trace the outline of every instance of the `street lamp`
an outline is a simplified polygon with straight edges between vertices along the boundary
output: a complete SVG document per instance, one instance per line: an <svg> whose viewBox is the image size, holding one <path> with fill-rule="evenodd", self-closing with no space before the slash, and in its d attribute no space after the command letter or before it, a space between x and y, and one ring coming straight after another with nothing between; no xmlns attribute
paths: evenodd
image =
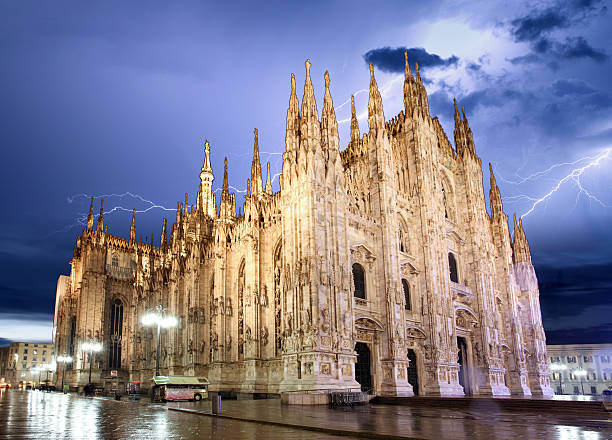
<svg viewBox="0 0 612 440"><path fill-rule="evenodd" d="M584 395L583 378L584 377L587 375L587 371L582 369L578 370L576 370L574 371L574 375L580 378L581 389L582 391L582 395Z"/></svg>
<svg viewBox="0 0 612 440"><path fill-rule="evenodd" d="M554 363L550 365L550 369L556 372L557 372L559 381L559 393L563 395L562 387L562 383L561 372L565 370L567 370L567 366L562 364L556 364Z"/></svg>
<svg viewBox="0 0 612 440"><path fill-rule="evenodd" d="M43 369L43 368L39 366L31 368L33 369L30 370L35 374L38 372L39 376L39 379L38 384L40 385L41 380L41 376Z"/></svg>
<svg viewBox="0 0 612 440"><path fill-rule="evenodd" d="M92 368L93 358L92 358L94 353L102 350L102 344L98 343L92 338L87 343L82 344L81 349L84 351L89 351L90 355L89 356L89 378L88 383L91 383Z"/></svg>
<svg viewBox="0 0 612 440"><path fill-rule="evenodd" d="M159 377L159 361L160 339L160 328L168 328L175 327L178 322L175 317L167 314L167 310L160 304L153 309L153 310L142 317L141 322L144 326L156 325L157 327L156 359L156 366L155 375Z"/></svg>
<svg viewBox="0 0 612 440"><path fill-rule="evenodd" d="M64 383L65 369L66 363L71 363L72 361L72 357L68 355L59 355L56 360L62 364L62 383L61 388L63 393L64 392L65 393L64 387Z"/></svg>

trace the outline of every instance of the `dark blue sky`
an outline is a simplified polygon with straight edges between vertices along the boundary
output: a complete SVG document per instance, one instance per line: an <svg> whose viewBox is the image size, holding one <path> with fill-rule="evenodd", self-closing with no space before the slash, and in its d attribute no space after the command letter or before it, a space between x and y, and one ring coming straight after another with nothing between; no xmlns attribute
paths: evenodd
<svg viewBox="0 0 612 440"><path fill-rule="evenodd" d="M162 216L172 220L177 201L196 194L205 138L211 142L213 165L219 187L224 156L228 155L230 184L244 190L251 163L253 127L258 127L262 161L270 161L273 175L280 172L290 74L294 71L301 92L305 58L311 58L315 94L322 109L323 73L328 69L343 145L348 142L350 107L347 102L354 93L362 131L367 131L368 61L374 62L387 119L402 109L403 50L408 48L411 61L418 61L427 84L431 113L438 116L452 139L452 98L465 107L483 163L493 162L507 212L522 215L541 284L541 300L548 342L612 342L612 149L612 69L609 1L577 0L565 2L388 2L383 5L370 2L235 3L171 2L0 2L0 142L2 146L0 207L0 343L14 339L49 340L57 276L69 272L68 263L91 195L123 194L128 191L167 209L155 208L137 215L137 234L160 236ZM153 206L134 196L105 196L105 212L120 207L144 210ZM130 214L118 208L105 216L111 234L127 236Z"/></svg>

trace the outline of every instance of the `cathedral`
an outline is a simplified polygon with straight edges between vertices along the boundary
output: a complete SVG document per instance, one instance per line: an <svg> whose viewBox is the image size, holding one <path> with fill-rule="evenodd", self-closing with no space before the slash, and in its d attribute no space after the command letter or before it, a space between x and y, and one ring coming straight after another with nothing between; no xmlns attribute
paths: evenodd
<svg viewBox="0 0 612 440"><path fill-rule="evenodd" d="M513 237L490 165L490 213L485 204L482 167L465 112L460 113L455 102L454 149L437 118L430 116L427 94L417 66L413 74L406 55L403 111L386 121L372 64L370 70L367 133L360 134L353 99L350 142L341 152L328 72L320 120L310 76L310 61L306 61L305 85L300 106L293 74L286 120L286 141L279 192L272 191L269 163L264 180L259 156L258 133L255 129L253 161L244 204L237 212L235 194L229 191L227 158L219 202L214 191L209 142L205 143L197 198L178 203L175 220L169 230L164 218L160 241L145 243L137 238L134 214L128 240L108 234L101 207L96 219L92 202L87 223L73 250L70 275L58 279L54 328L55 353L74 358L56 378L77 389L91 382L107 388L137 380L147 390L158 367L160 375L192 375L208 377L211 389L239 395L279 395L288 403L326 403L331 391L362 391L379 396L552 396L540 308L538 286L523 225L514 218ZM141 317L153 311L176 318L176 326L158 329L143 325ZM103 347L98 353L82 348L87 342L98 342Z"/></svg>

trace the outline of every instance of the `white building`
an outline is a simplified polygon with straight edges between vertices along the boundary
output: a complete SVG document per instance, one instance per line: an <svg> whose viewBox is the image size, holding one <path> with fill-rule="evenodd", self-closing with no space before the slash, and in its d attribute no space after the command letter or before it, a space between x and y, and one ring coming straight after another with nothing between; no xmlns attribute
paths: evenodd
<svg viewBox="0 0 612 440"><path fill-rule="evenodd" d="M551 377L551 385L557 394L590 395L596 395L601 394L603 390L612 387L612 344L585 344L583 345L547 345L547 349L550 363Z"/></svg>

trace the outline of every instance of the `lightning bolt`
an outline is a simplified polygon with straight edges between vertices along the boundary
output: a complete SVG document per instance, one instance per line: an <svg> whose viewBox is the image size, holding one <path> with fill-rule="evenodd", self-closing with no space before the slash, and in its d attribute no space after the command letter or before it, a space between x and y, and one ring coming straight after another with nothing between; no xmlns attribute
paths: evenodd
<svg viewBox="0 0 612 440"><path fill-rule="evenodd" d="M385 97L391 90L395 84L399 81L404 79L403 75L399 75L385 82L381 88L381 97ZM367 107L361 112L357 114L357 120L364 120L368 115L368 111ZM351 122L351 118L350 117L346 119L338 120L338 124ZM334 109L338 110L349 102L350 102L350 97L349 99ZM355 92L354 96L357 96L357 94L370 91L366 89L362 89Z"/></svg>
<svg viewBox="0 0 612 440"><path fill-rule="evenodd" d="M612 205L607 204L586 188L582 183L581 179L586 172L591 169L600 166L603 161L608 160L612 160L612 148L607 148L600 153L595 155L582 157L574 161L557 163L544 170L537 172L525 177L518 176L520 180L514 181L502 178L500 179L515 185L519 185L526 182L541 178L548 175L553 171L561 167L568 166L574 166L562 178L558 179L553 187L541 197L534 197L526 195L520 195L503 198L504 200L519 201L526 200L531 202L531 207L520 217L524 218L531 214L538 206L546 202L566 184L573 183L578 189L575 201L575 206L577 206L580 196L586 196L589 200L597 203L603 207L610 208Z"/></svg>

